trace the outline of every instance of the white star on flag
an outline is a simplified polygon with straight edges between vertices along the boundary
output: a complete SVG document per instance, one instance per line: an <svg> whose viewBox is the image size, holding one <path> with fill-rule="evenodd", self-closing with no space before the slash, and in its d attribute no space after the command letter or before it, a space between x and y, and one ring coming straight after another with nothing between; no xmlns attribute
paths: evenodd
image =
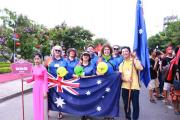
<svg viewBox="0 0 180 120"><path fill-rule="evenodd" d="M142 34L143 32L143 30L141 29L139 29L139 34Z"/></svg>
<svg viewBox="0 0 180 120"><path fill-rule="evenodd" d="M95 109L99 112L102 110L100 106L99 106Z"/></svg>
<svg viewBox="0 0 180 120"><path fill-rule="evenodd" d="M104 98L104 96L101 97Z"/></svg>
<svg viewBox="0 0 180 120"><path fill-rule="evenodd" d="M64 100L65 99L61 99L61 97L57 98L56 97L56 102L55 102L57 105L57 107L61 106L61 109L64 103L65 105Z"/></svg>
<svg viewBox="0 0 180 120"><path fill-rule="evenodd" d="M89 90L84 94L88 95L92 94L91 93Z"/></svg>
<svg viewBox="0 0 180 120"><path fill-rule="evenodd" d="M108 89L107 87L105 91L107 92L110 92L111 89L108 87Z"/></svg>
<svg viewBox="0 0 180 120"><path fill-rule="evenodd" d="M102 82L103 81L99 80L96 82L98 85L102 83Z"/></svg>

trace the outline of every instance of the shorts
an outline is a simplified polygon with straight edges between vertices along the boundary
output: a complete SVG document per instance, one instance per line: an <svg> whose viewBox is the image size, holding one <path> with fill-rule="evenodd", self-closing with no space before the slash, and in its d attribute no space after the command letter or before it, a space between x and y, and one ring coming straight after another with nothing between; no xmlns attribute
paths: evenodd
<svg viewBox="0 0 180 120"><path fill-rule="evenodd" d="M159 80L157 79L151 79L148 85L148 88L151 89L158 88L159 86Z"/></svg>
<svg viewBox="0 0 180 120"><path fill-rule="evenodd" d="M170 91L171 85L171 83L165 82L164 81L164 85L163 90Z"/></svg>

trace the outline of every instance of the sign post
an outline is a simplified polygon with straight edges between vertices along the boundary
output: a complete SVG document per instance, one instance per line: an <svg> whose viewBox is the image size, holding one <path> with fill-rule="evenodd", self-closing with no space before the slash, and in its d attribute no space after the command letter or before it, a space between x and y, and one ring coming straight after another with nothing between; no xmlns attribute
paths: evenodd
<svg viewBox="0 0 180 120"><path fill-rule="evenodd" d="M24 120L24 91L23 80L23 76L24 74L28 74L32 73L32 68L33 64L24 60L20 59L22 60L20 60L16 62L11 64L11 66L12 72L17 74L20 75L21 80L21 84L22 88L21 87L22 93L22 110L23 120Z"/></svg>

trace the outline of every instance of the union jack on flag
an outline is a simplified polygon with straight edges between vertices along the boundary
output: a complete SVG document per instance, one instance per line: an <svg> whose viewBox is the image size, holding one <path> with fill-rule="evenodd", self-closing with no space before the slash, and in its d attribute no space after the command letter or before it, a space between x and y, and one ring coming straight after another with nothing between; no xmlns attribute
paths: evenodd
<svg viewBox="0 0 180 120"><path fill-rule="evenodd" d="M73 83L79 80L79 78L72 79L66 80L63 79L65 78L58 77L56 78L52 76L52 75L48 73L48 84L49 82L48 87L49 89L53 87L57 86L57 92L62 92L63 94L63 89L74 95L79 95L79 93L75 90L72 88L79 88L80 84L81 83Z"/></svg>

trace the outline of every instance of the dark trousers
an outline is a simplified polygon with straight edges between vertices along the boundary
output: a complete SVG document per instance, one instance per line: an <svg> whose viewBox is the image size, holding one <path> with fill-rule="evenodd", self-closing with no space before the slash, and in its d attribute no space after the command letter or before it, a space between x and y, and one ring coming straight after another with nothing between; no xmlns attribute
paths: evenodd
<svg viewBox="0 0 180 120"><path fill-rule="evenodd" d="M133 111L133 120L138 120L139 116L139 90L131 90L131 99L129 111L127 113L128 107L128 103L129 89L126 89L122 88L122 96L124 104L124 109L126 118L129 120L131 120L131 103L132 101Z"/></svg>
<svg viewBox="0 0 180 120"><path fill-rule="evenodd" d="M162 94L163 90L164 83L162 75L162 72L160 72L158 77L159 81L159 93Z"/></svg>

